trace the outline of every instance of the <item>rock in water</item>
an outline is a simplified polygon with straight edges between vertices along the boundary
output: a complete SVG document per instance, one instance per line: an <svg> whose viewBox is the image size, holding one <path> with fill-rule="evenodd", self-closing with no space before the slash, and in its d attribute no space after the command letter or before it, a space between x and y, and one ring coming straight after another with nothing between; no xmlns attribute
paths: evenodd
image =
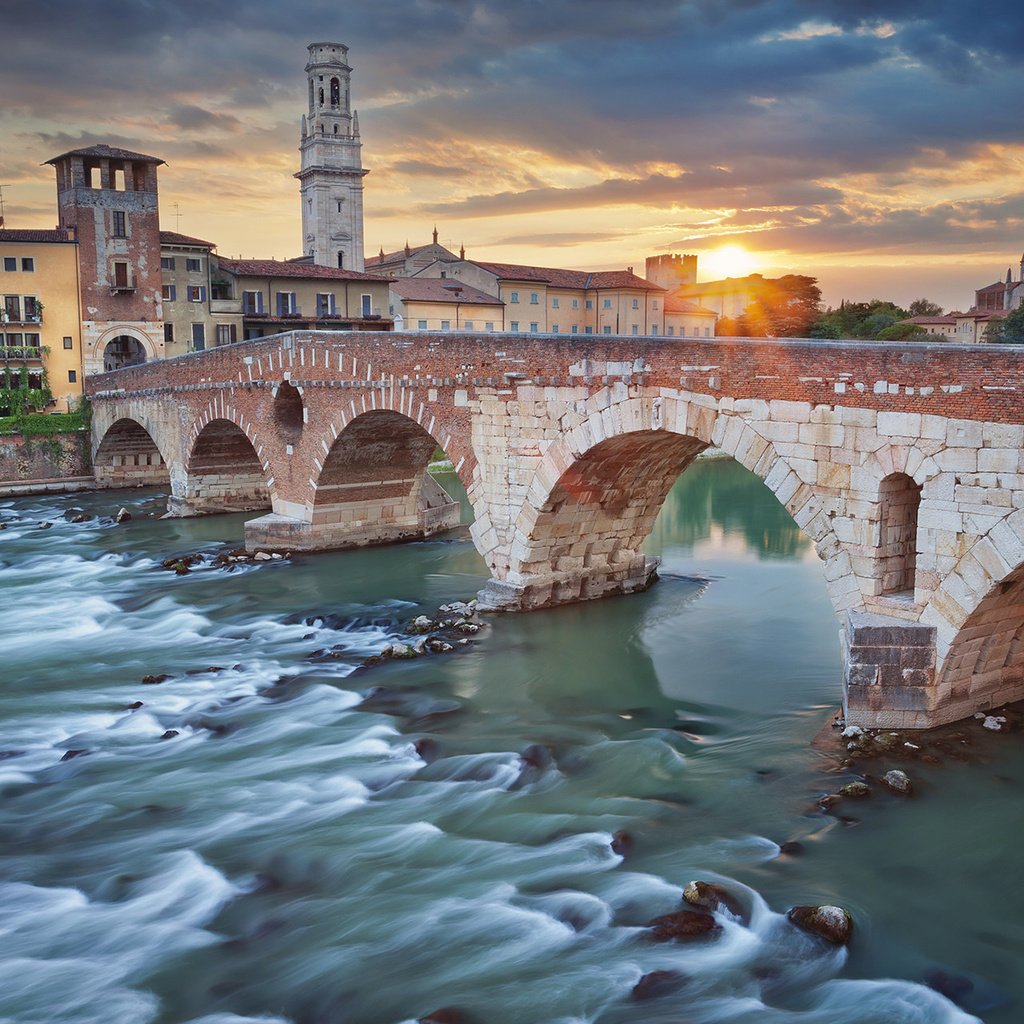
<svg viewBox="0 0 1024 1024"><path fill-rule="evenodd" d="M890 791L900 795L909 796L913 794L913 786L907 774L901 770L894 769L887 772L882 776L881 781Z"/></svg>
<svg viewBox="0 0 1024 1024"><path fill-rule="evenodd" d="M125 507L121 507L115 517L115 522L119 524L125 521L131 520L132 517L130 512Z"/></svg>
<svg viewBox="0 0 1024 1024"><path fill-rule="evenodd" d="M686 982L686 976L676 971L668 970L655 970L642 976L633 988L631 993L634 1000L646 1000L668 994L678 988Z"/></svg>
<svg viewBox="0 0 1024 1024"><path fill-rule="evenodd" d="M787 918L800 929L811 934L817 935L838 946L847 944L850 940L853 928L853 921L848 912L841 908L829 905L821 906L800 906L792 908L787 914Z"/></svg>
<svg viewBox="0 0 1024 1024"><path fill-rule="evenodd" d="M722 886L704 881L695 880L688 883L685 887L683 893L683 899L689 904L711 911L722 910L739 919L744 917L743 910L737 899Z"/></svg>
<svg viewBox="0 0 1024 1024"><path fill-rule="evenodd" d="M665 942L670 941L685 942L712 935L721 930L721 926L717 924L711 915L694 911L684 910L655 918L649 924L651 938L656 941Z"/></svg>
<svg viewBox="0 0 1024 1024"><path fill-rule="evenodd" d="M860 799L866 798L870 796L870 789L866 783L860 780L848 783L839 789L839 795L849 798Z"/></svg>

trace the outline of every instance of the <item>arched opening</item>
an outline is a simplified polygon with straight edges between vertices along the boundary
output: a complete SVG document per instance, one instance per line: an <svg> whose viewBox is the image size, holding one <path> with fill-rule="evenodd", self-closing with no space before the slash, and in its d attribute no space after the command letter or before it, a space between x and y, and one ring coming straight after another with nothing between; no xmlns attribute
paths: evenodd
<svg viewBox="0 0 1024 1024"><path fill-rule="evenodd" d="M330 81L330 101L332 108L337 108L340 103L340 83L338 77L332 77Z"/></svg>
<svg viewBox="0 0 1024 1024"><path fill-rule="evenodd" d="M918 515L922 488L904 473L895 473L883 478L879 486L880 517L879 560L878 569L882 595L913 595L915 585Z"/></svg>
<svg viewBox="0 0 1024 1024"><path fill-rule="evenodd" d="M296 443L301 435L304 424L304 407L300 393L290 382L286 381L280 385L274 400L273 411L274 422L279 431L288 443Z"/></svg>
<svg viewBox="0 0 1024 1024"><path fill-rule="evenodd" d="M339 269L344 269L344 251L337 251L337 264Z"/></svg>
<svg viewBox="0 0 1024 1024"><path fill-rule="evenodd" d="M523 512L506 572L514 576L534 577L545 581L534 596L526 595L526 606L590 599L610 592L640 589L651 580L654 565L640 549L651 530L668 493L685 468L707 444L694 437L658 431L643 431L610 438L594 446L564 471L540 506Z"/></svg>
<svg viewBox="0 0 1024 1024"><path fill-rule="evenodd" d="M146 352L142 343L134 337L129 335L119 335L106 344L103 354L104 373L127 367L146 363Z"/></svg>
<svg viewBox="0 0 1024 1024"><path fill-rule="evenodd" d="M1024 565L996 584L968 617L954 638L944 660L938 688L938 702L956 709L950 720L1001 704L1024 699Z"/></svg>
<svg viewBox="0 0 1024 1024"><path fill-rule="evenodd" d="M191 514L264 510L271 506L271 498L260 460L250 440L240 428L228 420L216 419L205 426L196 438L188 464L184 505Z"/></svg>
<svg viewBox="0 0 1024 1024"><path fill-rule="evenodd" d="M324 90L321 86L318 91L319 106L322 107L324 104Z"/></svg>
<svg viewBox="0 0 1024 1024"><path fill-rule="evenodd" d="M167 466L152 436L136 421L126 417L116 421L104 435L93 457L94 474L98 483L108 487L122 487L144 485L169 485L169 476Z"/></svg>
<svg viewBox="0 0 1024 1024"><path fill-rule="evenodd" d="M393 411L381 410L360 415L342 431L328 453L316 487L312 523L328 546L345 547L387 543L427 536L460 525L460 506L426 469L438 445L434 437L412 419Z"/></svg>

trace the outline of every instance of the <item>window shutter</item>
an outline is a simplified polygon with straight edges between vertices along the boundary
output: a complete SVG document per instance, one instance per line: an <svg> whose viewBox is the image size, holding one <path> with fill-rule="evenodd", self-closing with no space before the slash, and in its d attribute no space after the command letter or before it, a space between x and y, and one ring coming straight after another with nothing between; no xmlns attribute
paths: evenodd
<svg viewBox="0 0 1024 1024"><path fill-rule="evenodd" d="M233 323L229 325L230 327L230 340L232 343L236 341L236 325Z"/></svg>
<svg viewBox="0 0 1024 1024"><path fill-rule="evenodd" d="M200 286L200 301L204 304L207 300L207 290L206 286Z"/></svg>
<svg viewBox="0 0 1024 1024"><path fill-rule="evenodd" d="M284 293L279 292L276 296L276 315L280 316L283 315L284 309Z"/></svg>

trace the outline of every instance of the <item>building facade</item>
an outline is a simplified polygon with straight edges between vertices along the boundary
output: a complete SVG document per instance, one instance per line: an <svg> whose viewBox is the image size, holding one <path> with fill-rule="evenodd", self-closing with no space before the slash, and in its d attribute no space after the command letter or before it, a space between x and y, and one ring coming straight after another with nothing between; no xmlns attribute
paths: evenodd
<svg viewBox="0 0 1024 1024"><path fill-rule="evenodd" d="M308 113L302 117L300 144L301 166L296 175L301 184L302 253L320 266L364 271L363 204L363 178L367 172L362 166L358 114L351 109L348 48L338 42L317 42L309 45L307 65Z"/></svg>
<svg viewBox="0 0 1024 1024"><path fill-rule="evenodd" d="M47 161L56 171L59 228L76 234L79 267L79 287L82 310L83 362L85 373L102 372L164 356L157 168L164 160L103 144L66 152Z"/></svg>
<svg viewBox="0 0 1024 1024"><path fill-rule="evenodd" d="M501 300L460 281L447 279L421 277L403 278L392 279L389 285L391 314L394 320L396 330L415 330L441 332L476 332L488 333L505 330L504 305Z"/></svg>
<svg viewBox="0 0 1024 1024"><path fill-rule="evenodd" d="M1012 268L1007 269L1005 281L997 282L976 290L974 309L987 312L1004 310L1011 311L1024 304L1024 256L1022 256L1019 266L1020 278L1013 281Z"/></svg>
<svg viewBox="0 0 1024 1024"><path fill-rule="evenodd" d="M49 411L70 412L81 398L83 373L82 326L78 282L78 250L73 230L0 229L0 370L18 376L27 375L27 383L33 388L48 387L54 399Z"/></svg>

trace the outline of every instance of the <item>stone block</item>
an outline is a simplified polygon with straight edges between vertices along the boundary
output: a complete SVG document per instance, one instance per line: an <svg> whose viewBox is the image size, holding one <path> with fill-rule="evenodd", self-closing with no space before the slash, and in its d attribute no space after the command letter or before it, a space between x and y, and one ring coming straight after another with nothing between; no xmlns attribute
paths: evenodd
<svg viewBox="0 0 1024 1024"><path fill-rule="evenodd" d="M921 414L883 411L878 413L877 422L877 433L882 436L915 438L921 435Z"/></svg>

